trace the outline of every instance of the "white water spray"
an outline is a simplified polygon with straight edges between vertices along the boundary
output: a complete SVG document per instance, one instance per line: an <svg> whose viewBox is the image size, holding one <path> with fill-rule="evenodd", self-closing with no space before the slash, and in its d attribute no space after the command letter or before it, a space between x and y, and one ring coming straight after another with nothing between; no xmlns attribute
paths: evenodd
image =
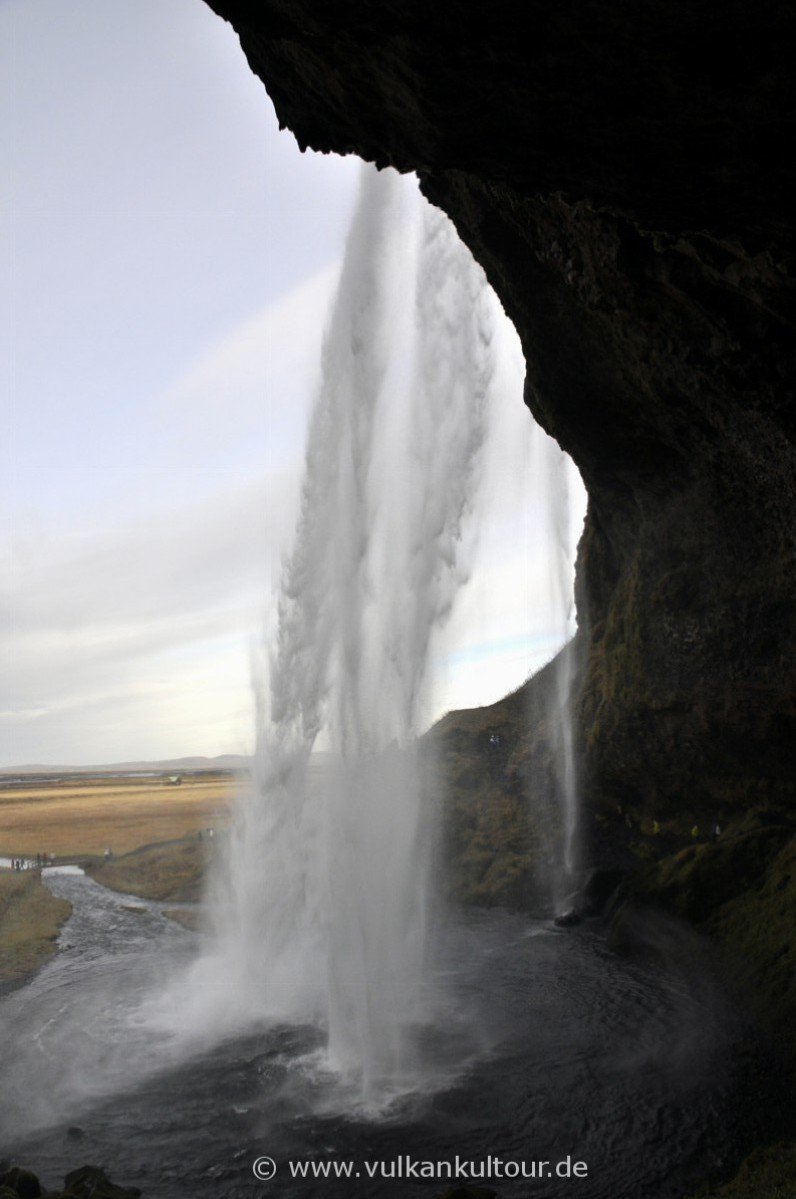
<svg viewBox="0 0 796 1199"><path fill-rule="evenodd" d="M271 657L269 694L260 700L255 799L241 805L233 833L226 885L217 898L220 961L233 1005L264 1015L325 1023L330 1064L374 1099L406 1084L413 1070L408 1029L422 1018L430 832L424 825L415 741L433 629L445 620L465 576L457 552L478 466L492 365L492 297L483 275L446 217L422 201L414 181L364 168L361 193L323 353L322 380L310 428L296 539L279 592L277 642ZM320 776L311 752L320 737L331 752Z"/></svg>

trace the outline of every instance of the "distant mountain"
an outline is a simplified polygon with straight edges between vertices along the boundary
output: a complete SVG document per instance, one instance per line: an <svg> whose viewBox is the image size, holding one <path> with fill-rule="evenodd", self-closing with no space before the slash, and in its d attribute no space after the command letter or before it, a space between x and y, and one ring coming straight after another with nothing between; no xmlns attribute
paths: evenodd
<svg viewBox="0 0 796 1199"><path fill-rule="evenodd" d="M250 770L251 758L245 755L223 754L215 757L193 756L152 761L132 761L108 764L86 765L30 764L15 766L0 767L0 776L41 775L52 775L157 772L220 771L238 772Z"/></svg>

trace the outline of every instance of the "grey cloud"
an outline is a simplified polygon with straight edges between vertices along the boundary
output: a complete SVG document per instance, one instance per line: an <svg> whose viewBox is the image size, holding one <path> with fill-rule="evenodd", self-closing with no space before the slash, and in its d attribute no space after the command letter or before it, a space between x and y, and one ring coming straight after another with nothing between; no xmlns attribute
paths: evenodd
<svg viewBox="0 0 796 1199"><path fill-rule="evenodd" d="M41 556L18 555L10 577L2 586L2 626L16 637L35 632L66 632L127 623L160 622L169 616L207 610L233 601L242 594L265 589L269 565L290 521L295 483L289 475L279 474L229 493L214 494L195 504L170 513L160 513L140 522L71 534Z"/></svg>

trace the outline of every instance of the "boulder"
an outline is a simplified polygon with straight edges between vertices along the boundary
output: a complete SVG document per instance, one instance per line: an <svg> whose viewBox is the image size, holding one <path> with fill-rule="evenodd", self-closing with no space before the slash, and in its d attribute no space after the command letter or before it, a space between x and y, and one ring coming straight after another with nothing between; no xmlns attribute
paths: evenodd
<svg viewBox="0 0 796 1199"><path fill-rule="evenodd" d="M64 1190L62 1199L138 1199L141 1194L140 1189L134 1187L128 1188L120 1187L111 1182L102 1168L86 1165L66 1175L64 1182Z"/></svg>
<svg viewBox="0 0 796 1199"><path fill-rule="evenodd" d="M0 1178L0 1186L10 1189L19 1199L38 1199L42 1194L42 1188L36 1175L31 1172L20 1167L16 1166L6 1171Z"/></svg>

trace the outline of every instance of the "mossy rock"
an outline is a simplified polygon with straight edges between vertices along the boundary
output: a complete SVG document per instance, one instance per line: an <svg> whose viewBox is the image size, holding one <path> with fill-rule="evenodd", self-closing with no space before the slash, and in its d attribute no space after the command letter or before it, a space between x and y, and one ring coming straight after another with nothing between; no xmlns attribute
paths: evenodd
<svg viewBox="0 0 796 1199"><path fill-rule="evenodd" d="M723 838L714 843L698 843L660 861L641 875L635 887L637 894L648 896L674 914L695 923L703 922L722 905L734 899L758 882L766 873L774 857L792 837L792 830L783 826L755 829L737 836Z"/></svg>
<svg viewBox="0 0 796 1199"><path fill-rule="evenodd" d="M705 929L722 948L730 964L734 978L742 987L756 1015L775 1040L778 1055L796 1077L796 837L792 837L776 854L754 886L738 894L712 913L705 922Z"/></svg>

